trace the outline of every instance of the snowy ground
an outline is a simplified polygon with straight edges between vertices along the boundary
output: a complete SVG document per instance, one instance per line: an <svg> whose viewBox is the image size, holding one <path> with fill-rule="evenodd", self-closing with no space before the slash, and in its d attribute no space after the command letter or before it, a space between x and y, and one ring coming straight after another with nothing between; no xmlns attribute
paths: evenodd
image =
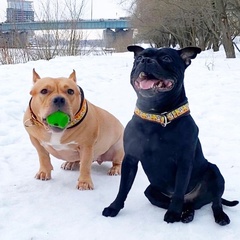
<svg viewBox="0 0 240 240"><path fill-rule="evenodd" d="M148 185L148 181L140 168L132 189L129 195L124 208L116 218L106 218L101 215L103 208L109 205L114 199L118 190L120 176L111 177L106 175L109 165L107 162L101 165L93 164L92 175L95 187L94 191L79 191L75 188L78 176L78 171L65 172L60 167L62 161L52 158L54 169L51 181L39 181L33 178L39 167L37 154L30 142L28 136L23 127L22 120L23 114L30 98L29 91L32 84L32 68L36 69L40 76L69 76L73 69L77 71L78 84L83 87L87 99L113 113L125 125L132 116L136 99L135 94L129 83L129 76L133 60L132 52L103 56L73 57L62 57L47 61L29 62L25 64L9 65L0 66L0 111L1 115L0 138L0 240L76 240L80 239L95 240L118 240L122 239L133 240L149 239L158 240L181 240L240 239L240 205L233 208L223 207L231 220L231 224L224 227L218 226L214 221L210 204L204 207L196 212L194 221L188 224L177 223L168 224L163 221L165 210L152 206L144 196L143 192ZM240 198L239 176L240 172L240 140L239 136L240 130L239 124L240 110L239 104L240 82L240 54L234 59L226 59L223 52L214 53L208 51L200 54L186 71L185 84L192 114L200 129L200 138L205 155L208 160L217 164L225 178L226 186L224 197L231 200Z"/></svg>

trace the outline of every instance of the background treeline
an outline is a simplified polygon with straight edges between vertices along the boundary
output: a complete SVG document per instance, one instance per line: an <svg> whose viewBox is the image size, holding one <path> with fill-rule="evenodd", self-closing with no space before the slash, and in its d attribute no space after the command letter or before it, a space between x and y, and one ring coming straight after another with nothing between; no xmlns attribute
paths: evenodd
<svg viewBox="0 0 240 240"><path fill-rule="evenodd" d="M131 12L132 24L138 30L137 39L152 43L157 47L166 47L179 45L180 47L193 46L198 46L203 50L212 48L214 51L218 51L221 44L223 44L227 58L235 58L234 44L233 41L235 37L239 35L240 29L240 0L133 0L131 7ZM123 3L127 1L122 1Z"/></svg>

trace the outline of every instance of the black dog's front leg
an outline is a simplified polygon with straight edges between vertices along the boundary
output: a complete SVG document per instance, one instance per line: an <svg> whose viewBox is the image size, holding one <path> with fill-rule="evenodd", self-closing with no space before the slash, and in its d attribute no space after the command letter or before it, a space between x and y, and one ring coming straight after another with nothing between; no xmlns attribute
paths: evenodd
<svg viewBox="0 0 240 240"><path fill-rule="evenodd" d="M181 164L178 168L176 176L174 193L172 197L171 202L167 211L164 217L164 221L168 222L166 223L170 223L179 222L181 219L182 212L183 210L184 200L184 196L186 192L188 186L191 173L192 169L191 164L187 162Z"/></svg>
<svg viewBox="0 0 240 240"><path fill-rule="evenodd" d="M122 164L122 168L120 185L118 194L116 198L113 203L111 203L109 207L105 208L102 213L102 215L108 217L108 216L113 217L115 217L124 206L124 203L131 188L135 178L137 172L138 166L138 161L133 158L129 156L125 156Z"/></svg>
<svg viewBox="0 0 240 240"><path fill-rule="evenodd" d="M164 221L168 223L180 222L182 213L183 205L183 201L184 199L173 197L168 210L167 211L164 217Z"/></svg>

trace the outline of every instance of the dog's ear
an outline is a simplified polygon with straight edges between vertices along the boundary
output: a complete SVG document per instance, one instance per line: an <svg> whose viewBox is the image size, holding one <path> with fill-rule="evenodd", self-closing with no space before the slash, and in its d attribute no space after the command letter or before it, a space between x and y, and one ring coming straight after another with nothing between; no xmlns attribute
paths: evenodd
<svg viewBox="0 0 240 240"><path fill-rule="evenodd" d="M191 59L194 59L197 55L198 54L201 52L201 49L197 47L187 47L185 48L184 48L180 50L178 50L180 56L184 61L186 64L186 66L189 66L191 63Z"/></svg>
<svg viewBox="0 0 240 240"><path fill-rule="evenodd" d="M73 72L70 74L69 79L74 80L72 81L76 82L76 73L74 69L73 68Z"/></svg>
<svg viewBox="0 0 240 240"><path fill-rule="evenodd" d="M131 45L127 47L128 51L133 52L134 52L134 58L135 58L145 49L141 47L136 45Z"/></svg>
<svg viewBox="0 0 240 240"><path fill-rule="evenodd" d="M33 83L36 83L37 80L41 78L35 70L35 68L33 68Z"/></svg>

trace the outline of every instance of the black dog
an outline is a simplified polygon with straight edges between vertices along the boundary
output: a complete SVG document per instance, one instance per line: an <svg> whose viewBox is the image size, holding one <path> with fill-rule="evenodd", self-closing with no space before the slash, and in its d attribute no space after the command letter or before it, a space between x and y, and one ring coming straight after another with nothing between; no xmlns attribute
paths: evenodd
<svg viewBox="0 0 240 240"><path fill-rule="evenodd" d="M184 72L191 62L201 50L195 47L190 47L179 50L175 50L169 48L157 49L152 48L144 49L138 46L129 46L128 50L134 53L135 59L133 68L131 74L131 83L136 92L138 97L134 116L126 127L124 135L124 141L125 155L122 166L122 173L120 186L118 194L114 202L108 207L103 210L103 215L114 217L124 207L124 203L130 190L137 172L138 162L140 161L149 180L150 184L145 191L146 196L152 204L167 210L163 220L169 223L181 221L187 223L193 220L194 216L194 210L212 202L212 208L214 217L216 222L221 225L225 225L230 223L229 217L223 212L222 204L229 206L235 206L239 201L231 202L221 198L224 191L224 179L216 165L210 163L204 157L198 137L198 128L190 114L187 99L184 88Z"/></svg>

